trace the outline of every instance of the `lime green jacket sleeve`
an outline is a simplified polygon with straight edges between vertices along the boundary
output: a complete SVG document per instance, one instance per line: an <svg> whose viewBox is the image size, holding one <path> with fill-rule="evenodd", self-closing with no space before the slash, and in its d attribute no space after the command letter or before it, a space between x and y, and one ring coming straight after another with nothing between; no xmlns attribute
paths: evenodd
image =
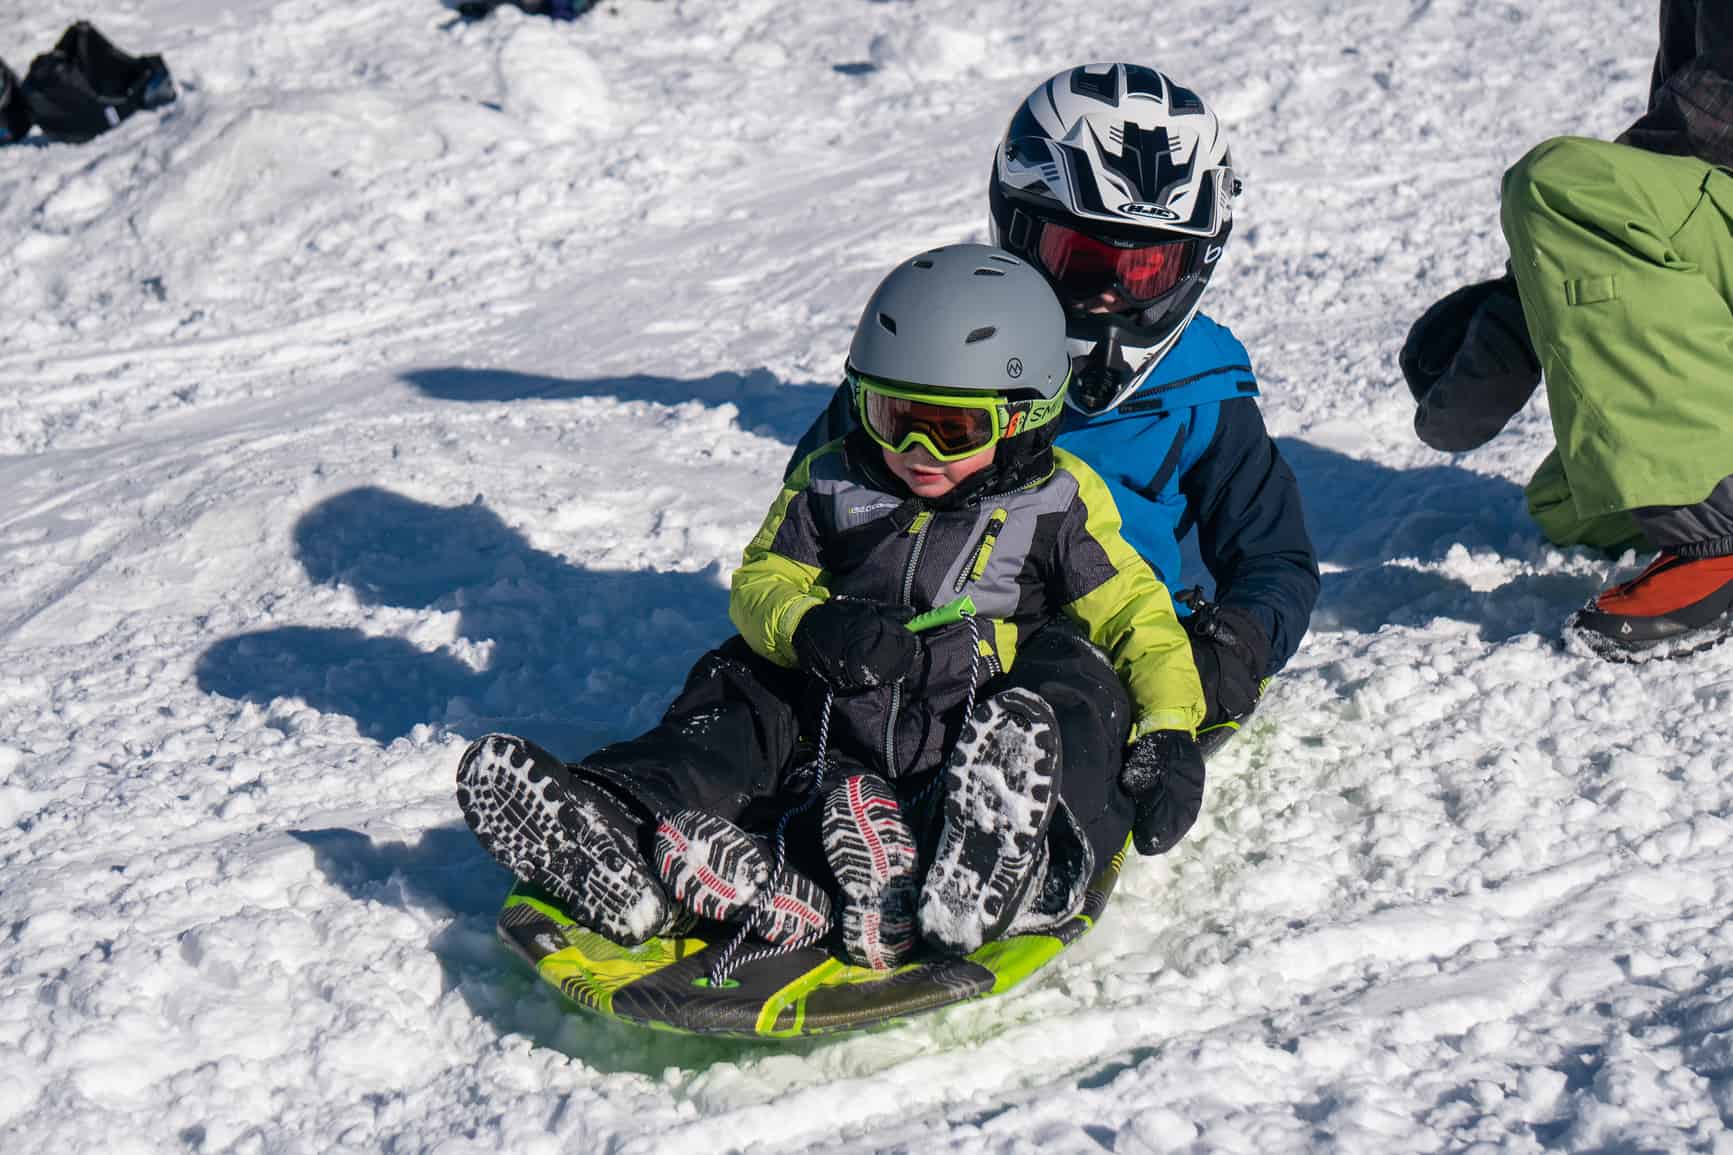
<svg viewBox="0 0 1733 1155"><path fill-rule="evenodd" d="M797 664L792 645L793 632L806 612L829 595L822 585L823 572L819 560L819 536L808 491L812 461L835 448L828 445L811 456L789 476L760 528L745 549L742 563L732 576L729 611L732 623L753 650L769 660L790 669Z"/></svg>
<svg viewBox="0 0 1733 1155"><path fill-rule="evenodd" d="M1060 535L1062 603L1064 613L1086 629L1091 640L1105 651L1126 688L1134 706L1133 739L1153 730L1170 729L1194 733L1205 715L1205 703L1188 636L1177 617L1169 593L1145 560L1122 537L1120 513L1104 481L1074 456L1056 450L1056 459L1078 479L1079 494Z"/></svg>

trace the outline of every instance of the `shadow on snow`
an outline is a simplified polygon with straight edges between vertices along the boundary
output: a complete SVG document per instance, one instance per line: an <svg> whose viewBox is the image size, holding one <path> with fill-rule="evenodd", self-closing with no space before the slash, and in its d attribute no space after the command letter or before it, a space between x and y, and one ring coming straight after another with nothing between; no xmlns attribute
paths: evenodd
<svg viewBox="0 0 1733 1155"><path fill-rule="evenodd" d="M1281 438L1277 444L1299 479L1308 525L1321 562L1338 569L1326 574L1312 628L1374 632L1385 624L1422 625L1438 617L1474 622L1485 640L1500 641L1528 632L1555 634L1563 617L1588 597L1599 583L1586 576L1551 574L1519 576L1490 591L1477 591L1455 577L1396 563L1407 558L1419 563L1439 562L1458 544L1473 553L1527 554L1544 541L1527 513L1520 485L1449 463L1401 471L1292 438Z"/></svg>
<svg viewBox="0 0 1733 1155"><path fill-rule="evenodd" d="M349 628L283 627L224 639L202 654L195 673L201 690L267 705L278 697L298 697L322 712L348 714L367 737L385 744L423 723L443 724L469 738L495 728L510 728L571 759L653 723L674 693L691 662L727 631L726 591L713 569L697 573L589 570L534 547L484 505L437 506L368 486L333 496L303 515L295 529L296 557L315 582L346 587L365 605L434 610L456 615L454 634L486 649L485 660L473 664L451 653Z"/></svg>
<svg viewBox="0 0 1733 1155"><path fill-rule="evenodd" d="M787 384L762 367L745 373L722 372L700 379L683 380L640 374L620 377L573 380L504 370L442 367L417 369L402 374L402 379L433 399L461 402L503 402L534 399L549 400L602 397L618 401L675 405L696 402L709 406L734 405L742 428L793 445L830 398L835 384Z"/></svg>

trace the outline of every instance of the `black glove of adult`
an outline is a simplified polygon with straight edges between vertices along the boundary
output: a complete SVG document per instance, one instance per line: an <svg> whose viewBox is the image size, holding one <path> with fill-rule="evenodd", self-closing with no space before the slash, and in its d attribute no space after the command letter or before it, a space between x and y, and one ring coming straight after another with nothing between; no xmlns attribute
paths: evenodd
<svg viewBox="0 0 1733 1155"><path fill-rule="evenodd" d="M1478 448L1494 437L1525 404L1540 381L1541 369L1530 338L1514 278L1508 273L1503 277L1460 288L1432 305L1412 326L1399 356L1400 368L1419 406L1415 421L1416 434L1429 446L1449 453Z"/></svg>
<svg viewBox="0 0 1733 1155"><path fill-rule="evenodd" d="M796 628L791 643L800 668L824 679L839 691L855 691L898 682L915 671L923 655L923 644L919 636L904 627L915 615L915 609L857 599L832 598L808 610Z"/></svg>
<svg viewBox="0 0 1733 1155"><path fill-rule="evenodd" d="M1192 613L1183 620L1191 639L1194 660L1204 692L1206 707L1204 728L1244 717L1256 707L1269 660L1270 643L1259 621L1246 610L1204 602L1196 604Z"/></svg>
<svg viewBox="0 0 1733 1155"><path fill-rule="evenodd" d="M1139 853L1157 856L1171 850L1194 824L1201 808L1205 783L1205 764L1197 742L1184 731L1156 730L1136 738L1125 755L1120 777L1121 786L1134 798L1137 812L1132 834Z"/></svg>

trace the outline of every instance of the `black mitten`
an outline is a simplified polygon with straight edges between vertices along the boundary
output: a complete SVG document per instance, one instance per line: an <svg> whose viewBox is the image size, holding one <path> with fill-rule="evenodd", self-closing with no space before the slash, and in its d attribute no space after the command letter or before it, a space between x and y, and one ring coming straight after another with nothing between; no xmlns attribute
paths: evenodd
<svg viewBox="0 0 1733 1155"><path fill-rule="evenodd" d="M1132 743L1124 759L1120 779L1122 788L1134 798L1137 808L1132 838L1140 854L1159 855L1171 850L1194 824L1201 809L1205 783L1205 764L1197 742L1184 731L1158 730L1142 735Z"/></svg>
<svg viewBox="0 0 1733 1155"><path fill-rule="evenodd" d="M1244 609L1201 602L1183 622L1192 640L1193 657L1205 695L1206 715L1202 726L1207 727L1244 717L1256 707L1269 660L1270 643L1257 619Z"/></svg>
<svg viewBox="0 0 1733 1155"><path fill-rule="evenodd" d="M1523 406L1541 380L1541 370L1528 330L1514 278L1508 272L1504 277L1460 288L1434 304L1413 324L1399 357L1400 368L1419 406L1415 422L1417 435L1428 445L1445 452L1460 452L1479 447L1494 437Z"/></svg>
<svg viewBox="0 0 1733 1155"><path fill-rule="evenodd" d="M913 608L847 598L832 598L808 610L797 626L791 642L800 668L820 677L842 692L865 689L900 681L916 670L924 650L920 638L905 627L915 614Z"/></svg>

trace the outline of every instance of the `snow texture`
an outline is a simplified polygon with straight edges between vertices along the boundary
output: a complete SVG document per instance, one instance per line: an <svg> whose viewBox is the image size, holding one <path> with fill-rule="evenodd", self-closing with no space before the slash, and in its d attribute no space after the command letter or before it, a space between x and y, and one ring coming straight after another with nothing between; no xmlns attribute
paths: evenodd
<svg viewBox="0 0 1733 1155"><path fill-rule="evenodd" d="M1 52L17 70L85 15L126 50L165 54L183 98L82 146L28 142L0 153L0 1150L143 1152L1057 1152L1728 1151L1733 1102L1733 648L1625 667L1559 645L1561 621L1622 565L1540 540L1518 491L1552 440L1542 399L1483 451L1447 458L1418 444L1394 356L1409 321L1442 292L1499 270L1498 175L1544 137L1616 135L1642 108L1656 38L1654 0L956 0L952 3L616 0L567 25L540 24L512 8L467 25L434 0L115 0L94 13L67 0L0 0ZM856 1038L772 1045L679 1039L569 1013L494 940L493 918L511 877L479 850L453 804L453 769L467 739L514 730L569 756L640 730L671 700L690 661L728 632L725 580L773 495L788 448L831 391L863 300L891 263L930 244L985 239L989 154L1019 98L1063 65L1119 56L1161 65L1221 109L1245 185L1238 224L1203 307L1246 340L1262 378L1266 419L1300 478L1327 573L1314 630L1249 727L1215 758L1202 819L1172 855L1131 862L1102 926L1019 991Z"/></svg>

